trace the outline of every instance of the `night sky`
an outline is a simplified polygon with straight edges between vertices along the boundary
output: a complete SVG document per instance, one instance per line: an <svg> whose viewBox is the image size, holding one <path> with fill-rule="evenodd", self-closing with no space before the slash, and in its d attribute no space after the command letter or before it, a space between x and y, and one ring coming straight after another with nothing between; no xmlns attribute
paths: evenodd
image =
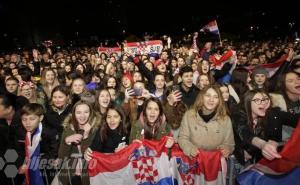
<svg viewBox="0 0 300 185"><path fill-rule="evenodd" d="M38 45L44 40L52 39L61 44L68 44L72 41L89 45L94 45L105 39L114 40L119 40L133 34L140 37L146 32L153 34L181 35L196 31L207 23L212 20L217 19L221 33L226 36L229 35L240 39L265 38L281 36L294 33L299 27L299 20L300 16L296 14L296 7L291 3L270 3L262 5L257 1L246 1L235 3L230 3L211 1L200 4L201 1L194 2L190 0L185 0L180 3L172 1L154 0L150 1L108 0L102 0L94 1L88 0L80 1L76 0L72 1L59 0L37 1L30 1L0 0L0 20L1 24L0 35L0 44L1 48L9 48Z"/></svg>

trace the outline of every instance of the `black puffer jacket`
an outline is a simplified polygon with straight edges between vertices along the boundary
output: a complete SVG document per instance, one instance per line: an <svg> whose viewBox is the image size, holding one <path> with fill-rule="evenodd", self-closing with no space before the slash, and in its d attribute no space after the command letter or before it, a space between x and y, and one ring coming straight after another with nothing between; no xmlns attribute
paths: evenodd
<svg viewBox="0 0 300 185"><path fill-rule="evenodd" d="M251 144L253 137L258 137L266 141L271 140L278 142L282 141L282 125L288 125L292 127L296 127L299 116L295 116L287 112L282 111L277 107L275 108L270 108L267 113L263 125L259 127L259 126L253 129L250 125L246 114L243 110L232 112L231 116L232 120L235 137L235 142L236 144L234 153L236 157L241 164L245 164L244 157L244 150L248 152L252 157L253 163L261 158L262 159L261 150Z"/></svg>

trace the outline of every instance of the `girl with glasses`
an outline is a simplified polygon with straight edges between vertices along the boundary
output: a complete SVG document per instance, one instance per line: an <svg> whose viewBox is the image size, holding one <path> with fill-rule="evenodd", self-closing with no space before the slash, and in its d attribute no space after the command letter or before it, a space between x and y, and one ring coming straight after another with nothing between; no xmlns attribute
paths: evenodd
<svg viewBox="0 0 300 185"><path fill-rule="evenodd" d="M279 107L271 107L272 102L269 94L265 90L261 89L255 89L247 92L244 97L244 103L242 106L243 110L237 111L232 112L232 117L236 145L234 154L240 164L244 165L246 163L254 163L263 157L267 158L268 160L272 160L276 158L282 158L278 152L278 148L282 142L282 125L289 125L295 127L297 123L299 116L294 116L290 113L282 111Z"/></svg>

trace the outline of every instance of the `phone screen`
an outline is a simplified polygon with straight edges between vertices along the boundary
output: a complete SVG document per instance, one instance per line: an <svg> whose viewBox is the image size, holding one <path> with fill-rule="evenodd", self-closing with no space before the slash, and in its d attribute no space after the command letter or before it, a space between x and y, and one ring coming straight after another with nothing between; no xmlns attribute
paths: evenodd
<svg viewBox="0 0 300 185"><path fill-rule="evenodd" d="M142 89L134 89L134 96L141 96L142 94Z"/></svg>

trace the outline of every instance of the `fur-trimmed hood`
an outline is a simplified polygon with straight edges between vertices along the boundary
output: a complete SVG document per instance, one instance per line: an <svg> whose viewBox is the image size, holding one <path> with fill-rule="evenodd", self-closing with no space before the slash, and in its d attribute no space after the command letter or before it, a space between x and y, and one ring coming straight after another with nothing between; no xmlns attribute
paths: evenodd
<svg viewBox="0 0 300 185"><path fill-rule="evenodd" d="M284 98L281 94L271 93L270 94L272 103L272 107L279 107L281 110L286 112L287 110L287 106Z"/></svg>

